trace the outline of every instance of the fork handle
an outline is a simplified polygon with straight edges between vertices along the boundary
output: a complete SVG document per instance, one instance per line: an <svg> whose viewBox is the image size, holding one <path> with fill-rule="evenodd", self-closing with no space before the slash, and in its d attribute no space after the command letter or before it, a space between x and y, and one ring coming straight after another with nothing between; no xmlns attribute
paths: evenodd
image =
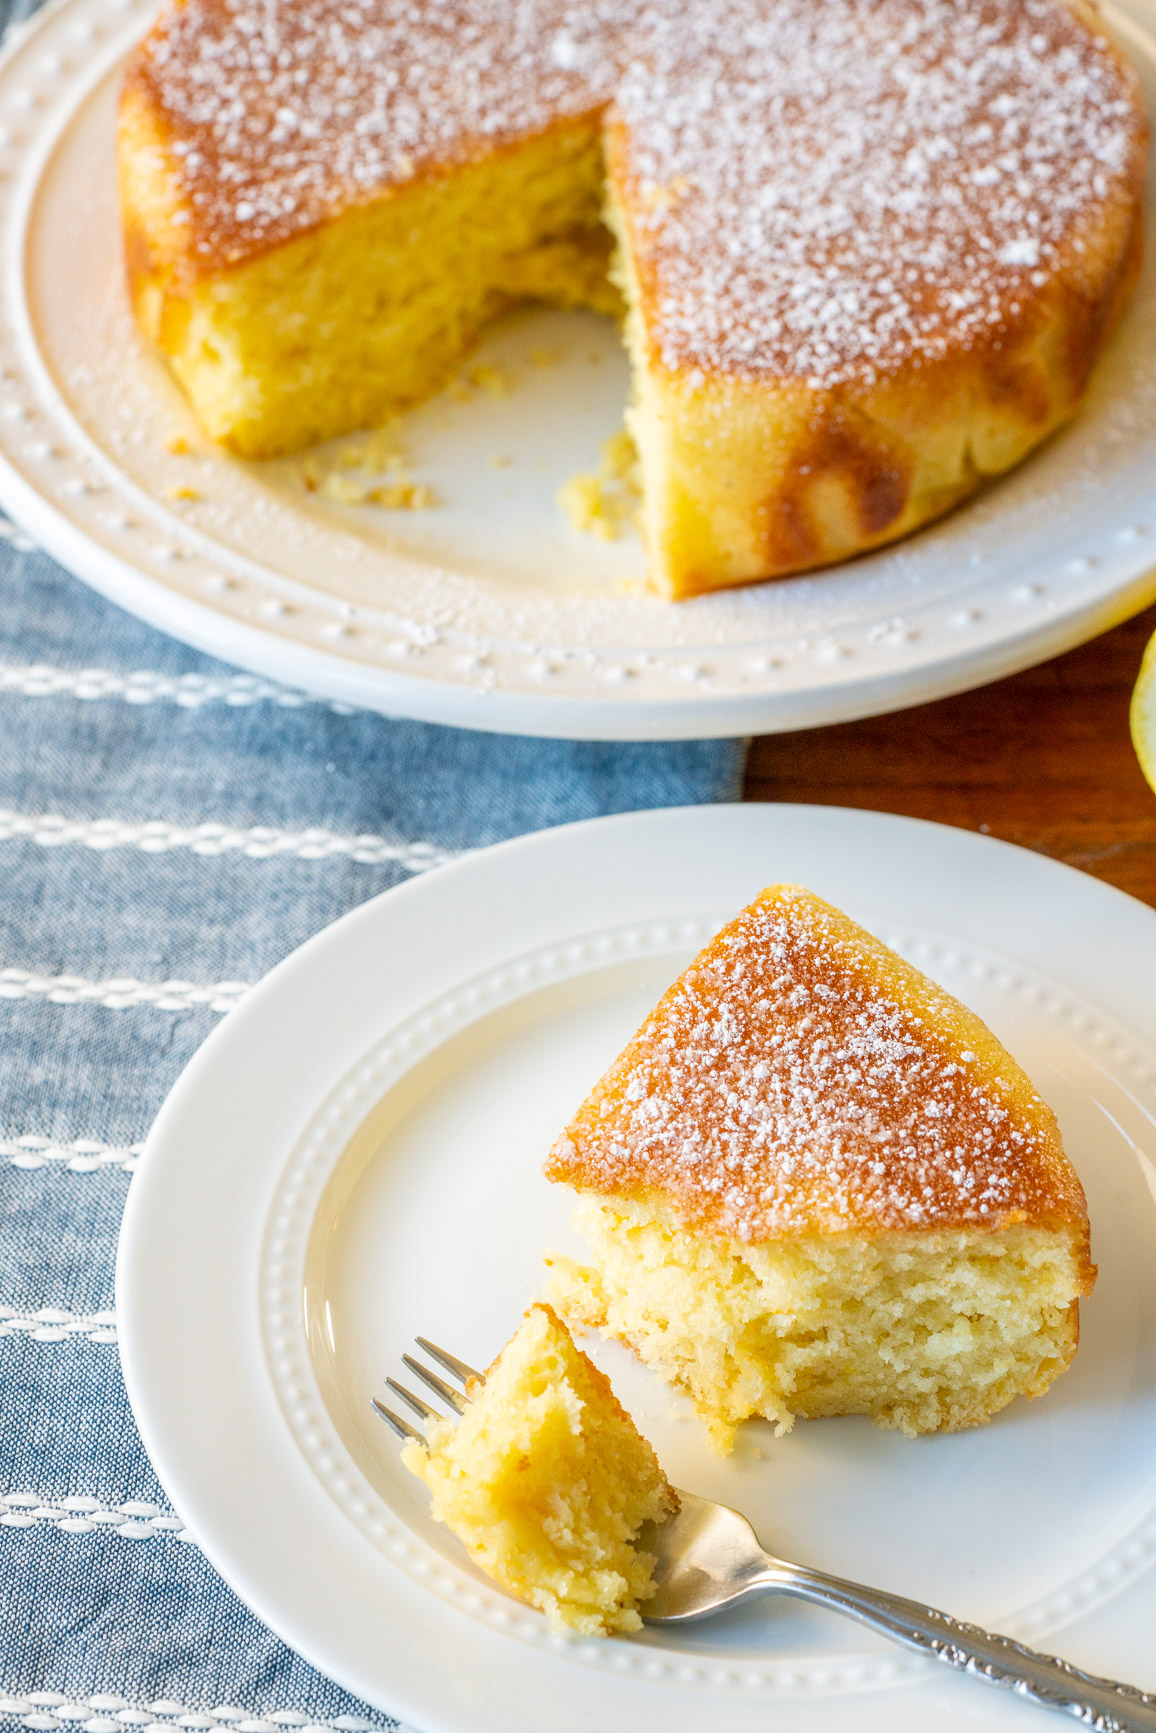
<svg viewBox="0 0 1156 1733"><path fill-rule="evenodd" d="M1009 1689L1031 1702L1069 1714L1098 1733L1156 1733L1156 1695L1089 1674L1056 1657L1041 1654L1013 1640L960 1621L921 1604L768 1557L768 1569L758 1578L761 1587L790 1595L850 1616L877 1632L983 1681Z"/></svg>

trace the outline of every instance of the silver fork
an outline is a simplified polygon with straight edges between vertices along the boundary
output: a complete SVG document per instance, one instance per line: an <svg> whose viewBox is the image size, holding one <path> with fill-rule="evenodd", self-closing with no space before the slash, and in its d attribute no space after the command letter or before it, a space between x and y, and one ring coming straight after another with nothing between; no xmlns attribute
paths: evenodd
<svg viewBox="0 0 1156 1733"><path fill-rule="evenodd" d="M908 1648L1042 1706L1066 1712L1098 1733L1156 1733L1156 1695L1088 1674L1067 1663L913 1601L776 1558L763 1550L749 1522L735 1510L679 1490L680 1511L660 1525L647 1524L637 1543L655 1556L656 1593L641 1615L648 1624L673 1625L707 1617L761 1594L785 1594L844 1614ZM484 1382L484 1375L421 1336L416 1344L462 1386L460 1392L409 1354L402 1356L407 1368L458 1415L464 1414L473 1381ZM385 1382L423 1421L441 1417L438 1410L390 1377ZM422 1441L422 1433L374 1397L372 1406L400 1437Z"/></svg>

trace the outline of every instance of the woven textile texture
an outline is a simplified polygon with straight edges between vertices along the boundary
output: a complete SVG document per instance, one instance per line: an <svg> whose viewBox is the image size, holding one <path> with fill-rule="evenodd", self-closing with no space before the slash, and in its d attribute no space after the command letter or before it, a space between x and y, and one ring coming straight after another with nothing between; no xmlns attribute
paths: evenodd
<svg viewBox="0 0 1156 1733"><path fill-rule="evenodd" d="M542 826L627 809L735 798L743 756L737 743L587 744L488 736L384 719L285 691L186 650L109 606L0 522L0 1373L0 1727L55 1728L74 1721L94 1733L132 1726L361 1729L392 1724L310 1669L236 1602L172 1511L136 1435L119 1373L113 1295L114 1259L123 1204L151 1120L183 1065L244 990L298 943L357 904L452 854Z"/></svg>

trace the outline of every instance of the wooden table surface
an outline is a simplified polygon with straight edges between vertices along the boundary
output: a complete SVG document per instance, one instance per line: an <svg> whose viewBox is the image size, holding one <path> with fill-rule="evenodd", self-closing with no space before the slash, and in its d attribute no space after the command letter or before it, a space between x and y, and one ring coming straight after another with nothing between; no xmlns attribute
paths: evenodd
<svg viewBox="0 0 1156 1733"><path fill-rule="evenodd" d="M851 806L908 815L980 831L1044 853L1090 873L1156 907L1156 796L1141 774L1131 745L1128 724L1129 701L1144 647L1156 629L1156 607L1058 659L978 690L883 717L754 740L748 762L745 798Z"/></svg>

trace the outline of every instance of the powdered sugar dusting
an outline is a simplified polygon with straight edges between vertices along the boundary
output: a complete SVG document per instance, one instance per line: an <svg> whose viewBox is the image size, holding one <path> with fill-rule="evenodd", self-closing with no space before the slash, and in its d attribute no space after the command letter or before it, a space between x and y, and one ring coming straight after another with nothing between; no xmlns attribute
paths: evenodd
<svg viewBox="0 0 1156 1733"><path fill-rule="evenodd" d="M609 1194L656 1192L669 1199L685 1223L753 1242L782 1234L860 1228L914 1228L1043 1219L1082 1221L1085 1211L1079 1183L1064 1157L1053 1115L972 1014L808 892L781 886L765 894L715 939L677 982L585 1104L551 1155L549 1176Z"/></svg>
<svg viewBox="0 0 1156 1733"><path fill-rule="evenodd" d="M613 89L613 63L595 50L600 30L613 34L611 0L580 8L554 0L274 0L189 0L165 11L129 75L141 82L173 133L179 195L187 202L194 253L210 263L247 257L320 223L341 209L433 166L464 161L605 103Z"/></svg>
<svg viewBox="0 0 1156 1733"><path fill-rule="evenodd" d="M824 388L852 379L870 384L898 367L993 341L1030 316L1030 305L1080 241L1089 213L1134 196L1142 173L1143 125L1135 81L1111 45L1054 0L725 0L652 23L646 54L631 65L618 89L633 240L652 301L651 338L670 368L786 374Z"/></svg>
<svg viewBox="0 0 1156 1733"><path fill-rule="evenodd" d="M1056 0L545 0L189 0L166 11L131 70L170 127L192 259L208 266L249 257L432 165L459 161L611 104L625 200L641 268L652 284L649 337L670 367L744 374L783 373L821 386L875 379L904 364L993 341L1071 261L1090 213L1134 198L1142 163L1143 123L1135 80L1115 50Z"/></svg>

